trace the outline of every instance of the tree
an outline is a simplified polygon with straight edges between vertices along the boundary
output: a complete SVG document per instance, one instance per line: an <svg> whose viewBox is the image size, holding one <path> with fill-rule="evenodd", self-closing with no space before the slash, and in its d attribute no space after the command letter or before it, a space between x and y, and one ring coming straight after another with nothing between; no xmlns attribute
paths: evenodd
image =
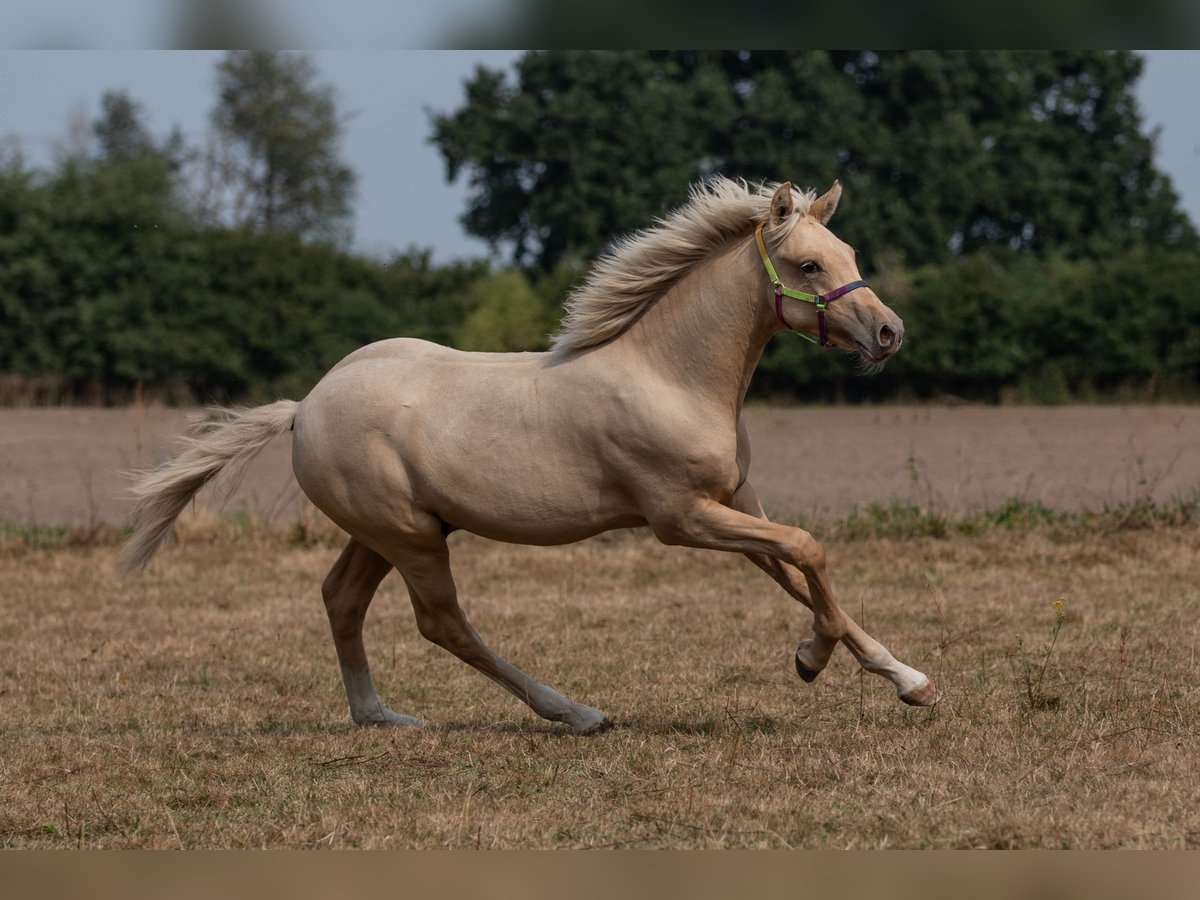
<svg viewBox="0 0 1200 900"><path fill-rule="evenodd" d="M101 114L90 126L97 150L92 157L98 174L118 179L123 171L131 184L130 193L154 194L164 199L174 198L183 189L181 171L189 156L182 134L176 126L165 140L157 140L146 125L144 108L124 91L106 91L101 98Z"/></svg>
<svg viewBox="0 0 1200 900"><path fill-rule="evenodd" d="M476 282L469 292L468 298L474 308L455 334L455 345L461 349L496 352L545 349L549 346L548 336L555 323L550 307L544 303L521 272L509 270L495 273Z"/></svg>
<svg viewBox="0 0 1200 900"><path fill-rule="evenodd" d="M710 121L733 114L727 85L714 66L690 74L674 59L659 60L649 54L610 51L591 53L529 53L520 61L520 83L514 87L501 72L479 68L467 86L467 104L454 114L435 117L433 140L442 152L451 181L466 172L475 191L463 222L469 232L511 247L514 262L550 272L559 260L591 256L616 234L642 224L664 209L666 197L678 202L690 181L704 173L704 136L712 131Z"/></svg>
<svg viewBox="0 0 1200 900"><path fill-rule="evenodd" d="M290 232L307 237L334 239L347 237L356 176L337 156L342 124L336 109L332 86L316 84L317 70L308 57L263 51L237 51L229 53L217 66L218 102L212 114L213 125L232 152L233 189L246 200L239 224L269 232Z"/></svg>
<svg viewBox="0 0 1200 900"><path fill-rule="evenodd" d="M157 144L145 125L143 108L124 91L106 91L101 98L101 116L93 123L92 130L99 145L100 158L106 161L126 161L138 158L157 151Z"/></svg>
<svg viewBox="0 0 1200 900"><path fill-rule="evenodd" d="M846 185L846 200L839 212L839 231L869 256L891 249L907 264L939 262L976 250L1030 249L1042 254L1093 257L1138 245L1194 247L1197 239L1168 180L1152 164L1153 138L1145 134L1133 89L1143 63L1132 52L752 51L546 51L522 56L513 82L503 72L477 68L460 109L433 118L433 136L451 181L465 176L473 189L463 223L470 232L509 249L515 263L548 272L558 261L590 257L617 234L643 226L683 200L688 183L714 172L751 180L788 179L823 188L836 177Z"/></svg>
<svg viewBox="0 0 1200 900"><path fill-rule="evenodd" d="M1185 247L1196 245L1196 232L1179 208L1178 195L1153 163L1153 139L1145 133L1133 89L1143 65L1141 57L1127 51L894 52L847 54L841 68L860 86L872 128L846 153L847 182L864 195L855 202L855 225L870 248L891 243L913 264L976 251L1017 250L1091 258L1122 252L1138 245Z"/></svg>

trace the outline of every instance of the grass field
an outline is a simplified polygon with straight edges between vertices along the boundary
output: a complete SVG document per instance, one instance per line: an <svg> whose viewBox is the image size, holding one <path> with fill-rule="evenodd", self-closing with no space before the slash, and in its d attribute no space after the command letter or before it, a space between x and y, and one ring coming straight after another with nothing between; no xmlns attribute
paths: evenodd
<svg viewBox="0 0 1200 900"><path fill-rule="evenodd" d="M843 603L900 656L932 674L947 700L933 712L904 708L880 678L861 678L844 650L811 687L794 676L790 653L807 628L806 615L739 557L662 547L638 533L623 533L566 548L538 549L491 544L462 534L452 538L464 605L485 639L533 674L610 714L617 727L599 737L577 738L543 722L494 685L418 636L399 579L386 580L367 621L367 641L383 697L395 708L425 718L423 729L383 730L350 727L317 588L338 550L326 538L234 524L191 525L141 579L118 579L108 541L85 547L10 532L0 551L0 611L5 652L0 668L0 843L15 847L1186 847L1200 845L1200 688L1196 647L1200 629L1200 531L1194 523L1120 528L1110 521L986 528L940 537L842 537L828 541L834 582ZM1066 618L1047 661L1060 596Z"/></svg>
<svg viewBox="0 0 1200 900"><path fill-rule="evenodd" d="M259 503L223 519L191 518L141 578L117 576L112 470L156 458L173 412L138 432L137 411L39 410L0 412L0 496L31 515L0 515L0 755L0 847L1194 847L1200 845L1200 508L1200 409L1157 407L1059 410L895 409L753 411L754 477L770 509L806 523L827 545L834 588L842 604L902 659L931 674L947 697L933 712L901 706L884 680L861 675L844 649L812 686L796 678L791 652L808 631L808 615L741 557L663 547L641 532L621 532L560 549L498 545L459 533L450 538L463 605L485 639L521 668L614 719L611 733L581 739L542 721L492 683L418 636L402 581L389 576L372 606L365 633L380 694L394 709L424 718L423 729L383 730L351 727L318 588L340 548L333 526L290 508L279 470L286 447L272 447L242 489Z"/></svg>

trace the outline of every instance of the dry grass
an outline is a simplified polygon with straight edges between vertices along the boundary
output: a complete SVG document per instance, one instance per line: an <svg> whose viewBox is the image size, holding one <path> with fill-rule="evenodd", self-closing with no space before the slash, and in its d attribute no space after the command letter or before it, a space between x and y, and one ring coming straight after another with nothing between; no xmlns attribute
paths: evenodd
<svg viewBox="0 0 1200 900"><path fill-rule="evenodd" d="M426 728L391 731L350 727L317 587L338 552L310 522L305 533L194 525L139 578L120 580L114 570L115 548L0 539L0 729L0 844L21 847L664 847L1189 847L1200 843L1200 695L1196 651L1200 619L1200 530L1193 524L1122 530L1077 524L985 529L943 538L837 538L828 543L835 587L843 603L901 657L936 677L948 698L934 713L900 706L886 681L860 677L844 650L813 686L796 679L790 656L808 620L767 578L738 557L666 548L637 533L552 550L495 545L460 534L452 538L463 603L485 639L515 662L575 698L606 709L618 726L603 737L577 738L539 720L495 685L418 637L400 580L387 579L368 619L367 639L381 693L396 709L426 718ZM1031 708L1017 650L1017 633L1036 662L1051 640L1055 600L1064 595L1067 617L1040 685L1044 701Z"/></svg>

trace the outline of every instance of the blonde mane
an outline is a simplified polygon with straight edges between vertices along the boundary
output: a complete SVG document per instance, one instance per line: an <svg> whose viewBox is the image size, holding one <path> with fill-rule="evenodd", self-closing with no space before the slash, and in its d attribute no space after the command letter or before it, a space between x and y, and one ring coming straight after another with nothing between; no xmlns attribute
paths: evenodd
<svg viewBox="0 0 1200 900"><path fill-rule="evenodd" d="M561 354L606 343L624 332L677 281L730 240L749 233L758 223L767 220L770 200L778 183L753 186L721 176L691 186L688 202L652 226L618 241L612 254L598 260L584 283L569 295L561 328L552 338L552 351ZM769 237L772 244L782 240L815 199L815 193L792 189L796 213Z"/></svg>

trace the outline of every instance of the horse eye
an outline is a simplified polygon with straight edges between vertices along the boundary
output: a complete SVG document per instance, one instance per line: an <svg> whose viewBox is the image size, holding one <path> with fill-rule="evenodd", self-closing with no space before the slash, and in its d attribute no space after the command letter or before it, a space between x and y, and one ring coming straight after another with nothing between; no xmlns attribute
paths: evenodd
<svg viewBox="0 0 1200 900"><path fill-rule="evenodd" d="M818 273L822 270L819 264L813 261L808 261L801 264L800 268L805 273L810 275Z"/></svg>

